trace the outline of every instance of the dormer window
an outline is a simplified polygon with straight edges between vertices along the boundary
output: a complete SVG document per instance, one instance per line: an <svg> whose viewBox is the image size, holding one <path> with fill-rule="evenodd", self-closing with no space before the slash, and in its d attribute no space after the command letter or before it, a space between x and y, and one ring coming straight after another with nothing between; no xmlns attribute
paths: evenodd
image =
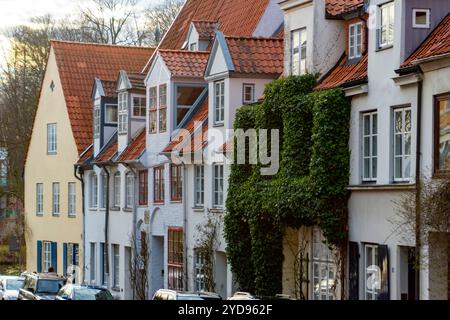
<svg viewBox="0 0 450 320"><path fill-rule="evenodd" d="M117 105L115 104L105 104L105 123L110 124L117 124L118 118L118 114Z"/></svg>
<svg viewBox="0 0 450 320"><path fill-rule="evenodd" d="M159 86L159 130L162 134L162 132L166 132L167 128L167 86L168 85L164 84Z"/></svg>
<svg viewBox="0 0 450 320"><path fill-rule="evenodd" d="M100 109L99 102L96 102L94 108L94 138L96 138L100 137Z"/></svg>
<svg viewBox="0 0 450 320"><path fill-rule="evenodd" d="M156 133L157 131L157 87L153 87L149 88L149 133Z"/></svg>
<svg viewBox="0 0 450 320"><path fill-rule="evenodd" d="M296 30L291 32L291 69L292 67L291 74L294 75L302 75L306 73L306 65L307 43L307 32L306 28Z"/></svg>
<svg viewBox="0 0 450 320"><path fill-rule="evenodd" d="M176 91L177 93L177 97L176 102L177 100L176 111L176 126L178 126L183 120L189 111L195 103L200 96L204 89L204 86L186 86L178 86Z"/></svg>
<svg viewBox="0 0 450 320"><path fill-rule="evenodd" d="M119 119L118 130L119 134L126 134L128 131L128 105L127 107L128 94L125 92L123 92L118 94L118 121Z"/></svg>
<svg viewBox="0 0 450 320"><path fill-rule="evenodd" d="M191 43L190 46L190 51L198 51L198 47L197 43Z"/></svg>
<svg viewBox="0 0 450 320"><path fill-rule="evenodd" d="M146 101L145 97L133 97L133 117L138 117L142 118L146 117Z"/></svg>
<svg viewBox="0 0 450 320"><path fill-rule="evenodd" d="M385 4L380 7L380 24L378 42L378 46L380 49L392 46L394 42L394 2L389 3Z"/></svg>
<svg viewBox="0 0 450 320"><path fill-rule="evenodd" d="M413 9L413 20L412 25L413 23L413 28L430 28L430 9Z"/></svg>
<svg viewBox="0 0 450 320"><path fill-rule="evenodd" d="M349 59L356 59L361 57L362 53L362 23L354 23L349 26Z"/></svg>

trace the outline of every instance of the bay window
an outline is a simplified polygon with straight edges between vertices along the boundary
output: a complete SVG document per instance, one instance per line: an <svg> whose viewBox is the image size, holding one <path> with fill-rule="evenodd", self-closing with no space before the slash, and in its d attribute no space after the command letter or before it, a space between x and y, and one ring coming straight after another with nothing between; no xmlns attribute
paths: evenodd
<svg viewBox="0 0 450 320"><path fill-rule="evenodd" d="M146 116L146 98L144 97L133 97L133 117L145 118Z"/></svg>
<svg viewBox="0 0 450 320"><path fill-rule="evenodd" d="M99 106L96 101L94 109L94 130L94 138L99 138L100 136L100 106Z"/></svg>
<svg viewBox="0 0 450 320"><path fill-rule="evenodd" d="M149 133L156 133L157 131L157 89L156 87L152 87L150 88L149 89Z"/></svg>
<svg viewBox="0 0 450 320"><path fill-rule="evenodd" d="M127 134L128 130L128 93L124 92L118 94L118 120L119 118L118 130L119 134Z"/></svg>
<svg viewBox="0 0 450 320"><path fill-rule="evenodd" d="M167 86L168 85L164 84L159 86L159 132L163 133L167 131Z"/></svg>

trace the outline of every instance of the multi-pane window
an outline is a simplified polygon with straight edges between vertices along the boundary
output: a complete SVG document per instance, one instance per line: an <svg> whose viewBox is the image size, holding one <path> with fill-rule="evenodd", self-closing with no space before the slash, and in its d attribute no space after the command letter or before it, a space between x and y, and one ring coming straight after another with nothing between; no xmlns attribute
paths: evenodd
<svg viewBox="0 0 450 320"><path fill-rule="evenodd" d="M96 104L94 108L94 120L93 118L94 124L94 138L96 138L100 137L100 106Z"/></svg>
<svg viewBox="0 0 450 320"><path fill-rule="evenodd" d="M167 130L167 86L168 85L164 84L159 86L159 132L166 132Z"/></svg>
<svg viewBox="0 0 450 320"><path fill-rule="evenodd" d="M224 121L225 99L225 82L223 81L219 81L214 84L215 89L214 92L214 123L221 123Z"/></svg>
<svg viewBox="0 0 450 320"><path fill-rule="evenodd" d="M376 181L377 177L378 163L378 116L377 112L370 112L362 114L362 129L363 133L362 150L363 181L367 182Z"/></svg>
<svg viewBox="0 0 450 320"><path fill-rule="evenodd" d="M194 168L194 189L195 195L194 193L195 202L195 206L200 207L204 206L204 166L202 165L196 165Z"/></svg>
<svg viewBox="0 0 450 320"><path fill-rule="evenodd" d="M178 85L176 88L176 104L175 121L175 125L178 127L186 117L186 116L198 100L200 96L204 91L204 87L200 86Z"/></svg>
<svg viewBox="0 0 450 320"><path fill-rule="evenodd" d="M441 96L436 99L435 124L436 131L435 140L435 171L442 173L446 173L450 172L450 94L446 94Z"/></svg>
<svg viewBox="0 0 450 320"><path fill-rule="evenodd" d="M302 29L296 30L291 32L291 69L292 67L291 74L294 75L302 75L306 73L306 67L307 45L307 32L306 27Z"/></svg>
<svg viewBox="0 0 450 320"><path fill-rule="evenodd" d="M43 244L42 257L44 258L42 259L43 265L43 270L44 272L48 272L49 268L52 267L52 243L48 241L44 241Z"/></svg>
<svg viewBox="0 0 450 320"><path fill-rule="evenodd" d="M39 215L43 215L43 192L44 186L42 183L38 183L36 186L36 214Z"/></svg>
<svg viewBox="0 0 450 320"><path fill-rule="evenodd" d="M171 201L181 201L182 199L182 166L180 165L171 165L170 168L170 181L171 197Z"/></svg>
<svg viewBox="0 0 450 320"><path fill-rule="evenodd" d="M380 292L379 276L378 257L378 245L365 245L365 253L364 251L365 261L364 267L365 273L365 300L377 300Z"/></svg>
<svg viewBox="0 0 450 320"><path fill-rule="evenodd" d="M148 201L148 171L146 170L139 172L139 205L144 206L142 205L147 205Z"/></svg>
<svg viewBox="0 0 450 320"><path fill-rule="evenodd" d="M132 208L134 203L134 177L132 173L130 172L126 174L126 208Z"/></svg>
<svg viewBox="0 0 450 320"><path fill-rule="evenodd" d="M128 131L128 93L124 92L118 94L118 118L119 122L118 125L118 130L119 134L126 134Z"/></svg>
<svg viewBox="0 0 450 320"><path fill-rule="evenodd" d="M352 59L360 58L362 54L362 23L354 23L349 26L349 58Z"/></svg>
<svg viewBox="0 0 450 320"><path fill-rule="evenodd" d="M156 133L157 131L157 87L153 87L149 88L149 133Z"/></svg>
<svg viewBox="0 0 450 320"><path fill-rule="evenodd" d="M184 265L183 256L184 247L183 234L183 230L178 228L170 228L168 231L168 288L172 290L183 290L183 263Z"/></svg>
<svg viewBox="0 0 450 320"><path fill-rule="evenodd" d="M69 182L68 185L68 215L71 216L75 216L76 214L76 183Z"/></svg>
<svg viewBox="0 0 450 320"><path fill-rule="evenodd" d="M120 172L116 172L114 175L114 207L119 208L120 206L120 199L121 181L121 176Z"/></svg>
<svg viewBox="0 0 450 320"><path fill-rule="evenodd" d="M314 300L336 300L336 265L333 258L333 254L326 242L320 230L316 228L313 231L313 296Z"/></svg>
<svg viewBox="0 0 450 320"><path fill-rule="evenodd" d="M52 186L52 211L53 215L59 215L60 213L60 184L58 183L53 183Z"/></svg>
<svg viewBox="0 0 450 320"><path fill-rule="evenodd" d="M253 84L243 84L243 104L250 104L255 102L255 85Z"/></svg>
<svg viewBox="0 0 450 320"><path fill-rule="evenodd" d="M96 283L96 243L91 243L90 246L90 283L91 285L95 285Z"/></svg>
<svg viewBox="0 0 450 320"><path fill-rule="evenodd" d="M120 280L119 276L120 270L120 253L119 249L120 249L119 245L113 244L112 247L113 254L112 258L113 274L113 287L115 288L119 288L120 286Z"/></svg>
<svg viewBox="0 0 450 320"><path fill-rule="evenodd" d="M430 28L430 9L413 9L413 20L412 25L413 23L413 28Z"/></svg>
<svg viewBox="0 0 450 320"><path fill-rule="evenodd" d="M90 189L90 207L93 208L97 208L98 204L98 178L96 174L97 173L93 173L91 177Z"/></svg>
<svg viewBox="0 0 450 320"><path fill-rule="evenodd" d="M106 174L107 173L102 173L101 177L102 181L102 185L101 192L102 190L101 197L101 208L104 209L106 208L107 204L108 183L108 178Z"/></svg>
<svg viewBox="0 0 450 320"><path fill-rule="evenodd" d="M57 124L55 123L51 124L48 124L47 127L47 152L50 154L55 154L57 151Z"/></svg>
<svg viewBox="0 0 450 320"><path fill-rule="evenodd" d="M164 168L162 165L161 167L155 168L154 171L154 202L157 203L164 203Z"/></svg>
<svg viewBox="0 0 450 320"><path fill-rule="evenodd" d="M205 291L206 288L205 283L205 272L204 268L205 264L205 255L198 251L196 251L195 254L194 269L195 267L195 287L196 291L200 292L201 291Z"/></svg>
<svg viewBox="0 0 450 320"><path fill-rule="evenodd" d="M214 207L222 207L224 203L223 195L224 171L224 166L222 165L217 164L213 166L213 203Z"/></svg>
<svg viewBox="0 0 450 320"><path fill-rule="evenodd" d="M115 104L105 104L105 123L110 124L117 124L118 118L118 106Z"/></svg>
<svg viewBox="0 0 450 320"><path fill-rule="evenodd" d="M393 131L394 137L393 136L394 144L394 181L408 181L411 177L412 142L411 130L412 128L411 107L406 108L400 108L394 109L394 127Z"/></svg>
<svg viewBox="0 0 450 320"><path fill-rule="evenodd" d="M146 98L144 97L133 97L133 116L136 117L146 117Z"/></svg>
<svg viewBox="0 0 450 320"><path fill-rule="evenodd" d="M394 2L390 2L380 7L380 19L379 40L378 47L381 48L385 47L392 46L394 41Z"/></svg>

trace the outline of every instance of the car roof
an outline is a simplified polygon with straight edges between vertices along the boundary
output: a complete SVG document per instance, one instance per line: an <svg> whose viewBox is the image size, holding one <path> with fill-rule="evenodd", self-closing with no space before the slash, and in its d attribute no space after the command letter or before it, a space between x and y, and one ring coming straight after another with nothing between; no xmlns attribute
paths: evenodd
<svg viewBox="0 0 450 320"><path fill-rule="evenodd" d="M161 293L167 293L181 295L185 296L189 295L202 296L215 296L220 297L220 295L216 293L211 292L207 292L197 291L199 292L191 291L178 291L167 289L159 289L156 293L156 294Z"/></svg>
<svg viewBox="0 0 450 320"><path fill-rule="evenodd" d="M24 277L34 277L39 279L52 280L67 280L63 277L55 274L37 273L29 273L24 275L26 276Z"/></svg>
<svg viewBox="0 0 450 320"><path fill-rule="evenodd" d="M66 284L65 287L72 287L72 289L78 289L85 288L92 289L103 290L107 290L107 288L99 286L91 285L84 285L70 284Z"/></svg>

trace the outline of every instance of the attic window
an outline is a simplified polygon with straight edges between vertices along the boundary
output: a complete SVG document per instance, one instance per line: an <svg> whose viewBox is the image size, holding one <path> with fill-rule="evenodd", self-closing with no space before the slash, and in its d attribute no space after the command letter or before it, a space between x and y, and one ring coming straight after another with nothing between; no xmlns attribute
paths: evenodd
<svg viewBox="0 0 450 320"><path fill-rule="evenodd" d="M50 88L52 92L53 92L55 88L55 84L53 80L50 85Z"/></svg>
<svg viewBox="0 0 450 320"><path fill-rule="evenodd" d="M430 9L413 9L413 28L430 28Z"/></svg>
<svg viewBox="0 0 450 320"><path fill-rule="evenodd" d="M203 91L204 90L204 86L179 86L177 89L177 96L176 125L178 126L182 121L191 108L197 100Z"/></svg>

